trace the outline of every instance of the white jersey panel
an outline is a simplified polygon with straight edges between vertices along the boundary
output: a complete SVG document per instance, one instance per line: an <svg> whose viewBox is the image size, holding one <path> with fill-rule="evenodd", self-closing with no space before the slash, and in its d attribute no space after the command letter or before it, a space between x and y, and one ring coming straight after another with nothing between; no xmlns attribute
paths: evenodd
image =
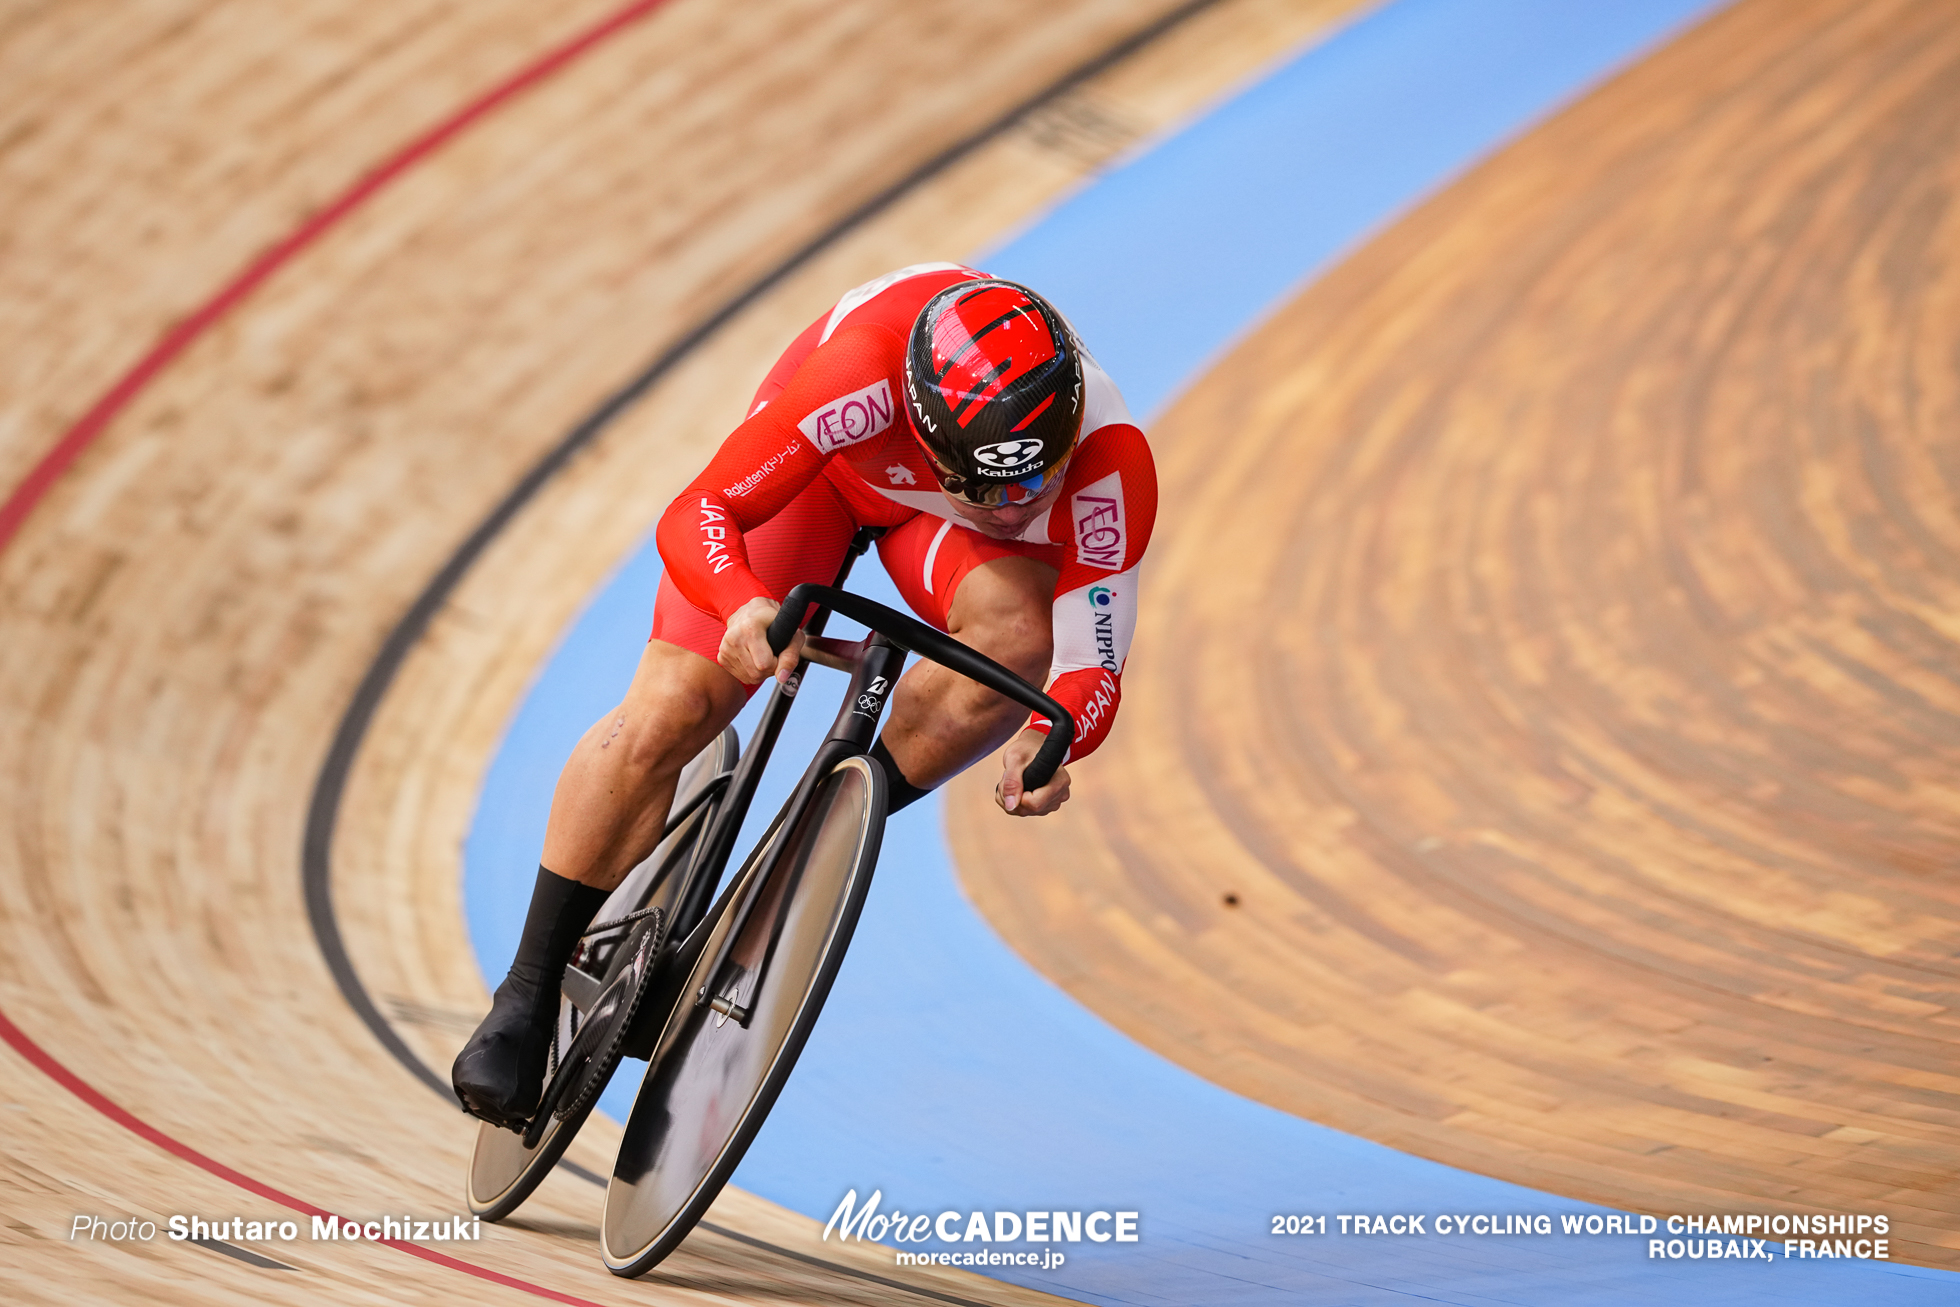
<svg viewBox="0 0 1960 1307"><path fill-rule="evenodd" d="M1129 410L1114 382L1085 350L1081 353L1085 391L1084 414L1079 439L1084 440L1103 427L1116 424L1133 424Z"/></svg>
<svg viewBox="0 0 1960 1307"><path fill-rule="evenodd" d="M1074 671L1098 668L1120 675L1134 636L1138 612L1136 567L1055 596L1052 614L1054 645L1053 678Z"/></svg>
<svg viewBox="0 0 1960 1307"><path fill-rule="evenodd" d="M946 520L969 530L975 529L958 515L942 493L936 490L925 491L898 489L866 481L866 486L883 497L904 507ZM1013 540L1044 545L1050 543L1047 533L1054 505L1050 505L1023 527Z"/></svg>
<svg viewBox="0 0 1960 1307"><path fill-rule="evenodd" d="M866 481L866 485L880 495L904 507L958 523L959 519L941 492L935 489L925 491L897 489Z"/></svg>
<svg viewBox="0 0 1960 1307"><path fill-rule="evenodd" d="M891 287L911 277L941 272L965 272L976 278L983 274L963 265L945 262L931 262L907 266L860 285L844 295L834 307L819 338L818 344L826 342L850 313Z"/></svg>

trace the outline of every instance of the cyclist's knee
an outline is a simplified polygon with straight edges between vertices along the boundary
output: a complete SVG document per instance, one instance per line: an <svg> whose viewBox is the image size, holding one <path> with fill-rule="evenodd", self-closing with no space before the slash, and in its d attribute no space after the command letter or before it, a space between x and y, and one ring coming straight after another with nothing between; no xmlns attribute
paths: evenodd
<svg viewBox="0 0 1960 1307"><path fill-rule="evenodd" d="M1044 683L1052 660L1053 570L1027 559L999 559L970 573L955 598L949 627L956 637L1036 685Z"/></svg>
<svg viewBox="0 0 1960 1307"><path fill-rule="evenodd" d="M623 748L630 767L654 774L676 772L715 736L739 710L744 699L739 683L711 662L682 650L679 658L656 652L644 660L625 699L611 719L611 732L605 746Z"/></svg>
<svg viewBox="0 0 1960 1307"><path fill-rule="evenodd" d="M1044 686L1052 661L1052 630L1049 609L1045 607L1035 610L1000 609L968 624L958 635L961 640L1034 685ZM976 719L1020 717L1026 709L972 681L962 680L956 693L962 700L955 710L963 716Z"/></svg>
<svg viewBox="0 0 1960 1307"><path fill-rule="evenodd" d="M965 642L1036 686L1045 683L1053 652L1051 617L1047 607L1038 610L1006 613L961 633Z"/></svg>

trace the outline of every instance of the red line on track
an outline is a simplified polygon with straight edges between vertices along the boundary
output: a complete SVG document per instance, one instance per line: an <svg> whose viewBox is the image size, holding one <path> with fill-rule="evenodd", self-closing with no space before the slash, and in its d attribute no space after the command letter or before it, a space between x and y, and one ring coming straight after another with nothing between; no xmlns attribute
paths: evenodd
<svg viewBox="0 0 1960 1307"><path fill-rule="evenodd" d="M106 1117L154 1145L242 1189L302 1214L341 1219L334 1213L305 1202L219 1162L141 1120L76 1075L21 1031L4 1013L0 1011L0 1038L51 1078ZM498 1284L576 1307L598 1307L602 1305L490 1270L403 1240L383 1239L373 1241L423 1259Z"/></svg>
<svg viewBox="0 0 1960 1307"><path fill-rule="evenodd" d="M80 455L167 366L275 272L404 173L491 112L557 72L626 27L663 5L667 0L635 0L543 56L401 148L248 265L214 295L174 326L72 425L0 505L0 551L9 545L29 513ZM153 1127L107 1097L44 1050L0 1011L0 1037L25 1059L103 1115L152 1144L244 1190L309 1216L334 1216L225 1165ZM412 1256L539 1297L579 1307L600 1307L595 1303L502 1274L402 1240L376 1240Z"/></svg>
<svg viewBox="0 0 1960 1307"><path fill-rule="evenodd" d="M172 361L279 268L397 178L487 114L542 81L627 26L663 5L667 0L636 0L515 74L399 150L279 242L260 255L212 297L175 325L68 429L0 506L0 551L6 548L31 510L74 461L133 400Z"/></svg>

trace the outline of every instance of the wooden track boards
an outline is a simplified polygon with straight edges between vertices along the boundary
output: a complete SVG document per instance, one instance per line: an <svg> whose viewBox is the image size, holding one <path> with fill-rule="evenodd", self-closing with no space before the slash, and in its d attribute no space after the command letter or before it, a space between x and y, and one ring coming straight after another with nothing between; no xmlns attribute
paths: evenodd
<svg viewBox="0 0 1960 1307"><path fill-rule="evenodd" d="M1117 737L1084 765L1064 820L1005 823L990 812L991 773L962 777L950 819L964 877L977 904L1037 967L1136 1039L1248 1096L1418 1154L1547 1190L1649 1212L1887 1212L1895 1257L1960 1267L1960 883L1960 478L1959 431L1960 25L1946 3L1748 0L1565 111L1373 241L1232 354L1153 429L1166 495Z"/></svg>
<svg viewBox="0 0 1960 1307"><path fill-rule="evenodd" d="M454 1211L471 1127L388 1057L343 1004L308 931L296 866L307 797L338 716L384 633L461 538L580 414L738 288L919 163L1171 6L781 2L739 7L675 0L454 140L280 273L165 371L55 489L0 558L0 795L0 1010L79 1076L173 1137L284 1192L352 1216ZM0 475L8 487L160 332L408 136L606 12L605 5L40 6L0 18L0 190L11 196L0 262ZM485 998L461 932L458 843L497 731L556 632L727 429L773 352L844 285L917 258L964 254L1126 144L1196 106L1352 5L1231 0L1013 131L812 264L724 332L544 494L471 575L384 703L347 795L334 863L342 929L367 983L428 1063L442 1069ZM439 1295L523 1298L386 1249L268 1248L300 1272L266 1271L179 1245L58 1247L72 1214L254 1216L270 1206L112 1123L10 1052L0 1054L0 1281L12 1301L390 1301ZM642 1286L612 1281L592 1247L598 1192L555 1176L507 1232L450 1251L517 1279L604 1302L645 1299L906 1302L916 1298L711 1236L695 1240ZM812 1240L809 1222L732 1191L710 1219L780 1245ZM999 1303L1040 1297L950 1272L919 1281ZM597 1129L575 1156L603 1171L608 1142Z"/></svg>

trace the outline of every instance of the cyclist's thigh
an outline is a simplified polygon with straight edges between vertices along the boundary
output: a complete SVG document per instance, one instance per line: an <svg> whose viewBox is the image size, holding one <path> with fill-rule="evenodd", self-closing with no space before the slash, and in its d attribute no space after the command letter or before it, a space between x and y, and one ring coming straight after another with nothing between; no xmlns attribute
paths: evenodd
<svg viewBox="0 0 1960 1307"><path fill-rule="evenodd" d="M649 639L621 706L627 720L634 724L635 734L628 739L637 747L652 748L668 766L678 768L713 741L740 711L752 691L713 661L661 638ZM609 720L602 720L595 730L610 731Z"/></svg>
<svg viewBox="0 0 1960 1307"><path fill-rule="evenodd" d="M794 585L805 582L830 583L834 578L858 524L829 478L820 476L777 516L743 535L750 567L779 602ZM697 608L682 595L669 577L663 574L656 600L651 637L715 662L726 626L716 614ZM743 702L757 687L742 687Z"/></svg>
<svg viewBox="0 0 1960 1307"><path fill-rule="evenodd" d="M1033 606L1045 622L1066 547L997 540L950 521L923 513L891 531L879 543L880 558L906 602L921 619L943 631L952 630L960 615L954 604L970 574L999 559L1018 559L1040 564L1041 568L1011 568L1012 579L1001 594L989 594L991 608L1003 603Z"/></svg>

